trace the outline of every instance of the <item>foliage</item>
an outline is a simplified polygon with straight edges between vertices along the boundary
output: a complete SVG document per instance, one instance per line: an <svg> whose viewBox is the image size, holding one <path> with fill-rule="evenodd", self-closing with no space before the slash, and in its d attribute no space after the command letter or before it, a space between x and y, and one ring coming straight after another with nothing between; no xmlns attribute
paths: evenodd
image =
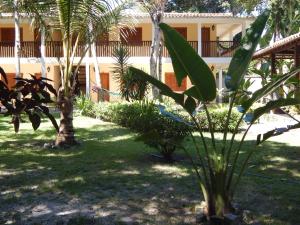
<svg viewBox="0 0 300 225"><path fill-rule="evenodd" d="M222 108L218 108L210 110L211 122L212 125L215 132L224 132L227 128L229 132L234 132L239 122L240 115L238 111L237 110L233 110L228 125L224 119L226 117L228 113L228 107L220 107ZM206 113L207 112L203 111L195 115L195 117L198 122L198 123L203 131L209 131L209 123L206 116Z"/></svg>
<svg viewBox="0 0 300 225"><path fill-rule="evenodd" d="M172 154L187 135L190 128L186 124L176 121L175 121L160 114L158 107L153 102L146 101L137 101L130 103L104 103L100 102L94 105L94 116L103 120L115 123L133 130L140 134L138 140L142 140L145 144L158 150L167 161L172 161ZM82 114L85 115L90 116L89 111L88 114ZM87 110L83 112L87 113Z"/></svg>
<svg viewBox="0 0 300 225"><path fill-rule="evenodd" d="M94 104L89 97L87 97L84 95L80 95L75 98L75 108L79 111L79 115L92 116L93 116Z"/></svg>
<svg viewBox="0 0 300 225"><path fill-rule="evenodd" d="M241 114L232 136L228 138L229 127L228 126L234 108L236 103L236 96L238 94L254 52L258 44L270 14L271 13L267 10L260 15L247 31L245 36L242 41L242 45L236 51L230 63L227 75L225 77L225 83L226 87L232 94L231 101L225 119L225 129L223 133L222 145L216 145L214 126L211 113L207 106L207 102L213 100L216 96L216 87L214 77L208 66L180 34L166 24L159 25L163 31L165 43L170 55L178 84L187 76L191 81L192 87L182 93L175 93L168 86L152 77L144 72L134 68L129 68L133 73L151 83L160 89L162 94L172 98L188 112L197 128L201 138L204 148L204 152L200 152L199 145L193 135L194 147L198 152L198 161L191 157L190 158L207 205L207 219L213 222L222 219L226 220L226 214L235 213L232 201L234 195L238 184L250 159L256 148L246 153L246 157L239 161L242 146L249 130L259 117L275 108L293 105L300 104L300 99L293 98L279 99L274 101L270 101L267 105L260 107L251 112L251 106L260 99L269 94L274 92L285 82L300 72L300 67L280 77L274 81L268 82L265 86L253 93L249 99L244 100L239 108ZM203 129L195 117L194 113L197 106L196 101L201 103L205 112L208 123L211 138L210 143L206 141L203 135ZM299 121L298 124L287 127L283 129L276 129L266 135L258 136L258 144L275 135L278 135L300 126ZM238 131L238 127L244 119L250 124L239 142L238 146L233 145ZM188 149L183 146L180 147L190 155Z"/></svg>
<svg viewBox="0 0 300 225"><path fill-rule="evenodd" d="M115 61L114 72L113 70L115 80L116 80L119 85L119 89L121 94L121 97L127 101L136 100L141 100L145 97L148 87L148 83L145 81L135 77L128 71L129 64L128 61L130 56L129 51L125 46L121 45L121 46L116 47L113 52L113 58L114 58L116 62Z"/></svg>
<svg viewBox="0 0 300 225"><path fill-rule="evenodd" d="M0 73L4 81L0 80L0 100L1 104L5 107L7 111L4 116L12 116L12 121L16 134L19 130L19 127L22 120L21 118L23 114L27 115L31 123L34 130L38 129L40 125L41 121L41 116L44 115L48 117L51 121L56 130L58 131L58 126L54 117L50 113L49 109L46 105L53 102L51 99L49 92L46 91L46 89L56 96L56 91L51 84L48 84L47 81L52 81L46 78L37 78L31 74L31 79L19 78L15 78L17 82L14 88L10 90L7 85L7 76L4 70L0 66Z"/></svg>
<svg viewBox="0 0 300 225"><path fill-rule="evenodd" d="M61 146L71 146L77 144L74 134L73 119L73 101L77 91L77 75L82 61L91 47L102 34L106 33L113 27L121 26L120 20L121 12L127 4L128 1L122 1L114 0L110 1L102 0L90 0L86 1L78 0L33 0L29 1L24 1L24 7L28 17L32 19L34 27L46 31L50 36L51 32L56 31L60 32L62 39L63 51L63 57L58 56L57 59L59 64L61 75L61 86L58 92L57 105L61 112L60 128L54 145ZM79 60L74 61L77 54Z"/></svg>

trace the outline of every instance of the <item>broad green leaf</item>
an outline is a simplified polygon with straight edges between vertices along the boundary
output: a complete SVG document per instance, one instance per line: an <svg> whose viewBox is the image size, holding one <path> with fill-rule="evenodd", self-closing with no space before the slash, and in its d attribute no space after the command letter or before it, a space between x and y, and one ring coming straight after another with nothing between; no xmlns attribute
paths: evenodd
<svg viewBox="0 0 300 225"><path fill-rule="evenodd" d="M171 88L165 84L158 80L154 78L148 74L141 70L137 69L133 67L129 67L129 70L133 75L145 80L158 88L161 92L161 94L172 98L172 99L183 107L189 112L191 113L195 110L196 106L196 104L195 100L190 97L189 96L186 100L184 97L184 94L173 92Z"/></svg>
<svg viewBox="0 0 300 225"><path fill-rule="evenodd" d="M172 98L177 102L180 104L182 104L184 100L184 95L172 91L170 87L158 80L154 78L148 74L141 70L137 69L133 67L129 67L129 72L130 72L135 76L137 76L147 81L156 87L161 91L161 94L165 95Z"/></svg>
<svg viewBox="0 0 300 225"><path fill-rule="evenodd" d="M253 117L252 122L256 121L259 117L268 112L271 110L282 107L287 106L295 105L300 104L300 99L291 98L283 99L284 98L268 102L265 106L257 108L253 113Z"/></svg>
<svg viewBox="0 0 300 225"><path fill-rule="evenodd" d="M41 121L41 119L39 115L35 113L28 113L29 119L31 121L33 129L36 130L37 130L40 125Z"/></svg>
<svg viewBox="0 0 300 225"><path fill-rule="evenodd" d="M258 16L256 20L247 31L245 36L242 40L241 45L235 53L231 61L230 65L228 69L227 77L228 77L226 84L227 88L233 91L238 89L241 82L252 59L252 57L256 49L268 19L270 14L270 10L267 10L259 16Z"/></svg>
<svg viewBox="0 0 300 225"><path fill-rule="evenodd" d="M177 31L166 24L162 23L161 22L160 27L163 32L164 36L165 44L167 48L171 58L178 85L180 86L183 79L187 76L189 77L197 92L197 100L211 101L216 98L216 84L214 76L210 68L198 54L182 36Z"/></svg>
<svg viewBox="0 0 300 225"><path fill-rule="evenodd" d="M286 81L288 80L300 72L300 68L298 68L294 70L282 76L281 76L276 80L274 80L269 83L260 89L254 92L251 98L246 101L242 103L242 108L243 106L244 111L247 111L253 104L254 103L265 96L270 94L273 92Z"/></svg>

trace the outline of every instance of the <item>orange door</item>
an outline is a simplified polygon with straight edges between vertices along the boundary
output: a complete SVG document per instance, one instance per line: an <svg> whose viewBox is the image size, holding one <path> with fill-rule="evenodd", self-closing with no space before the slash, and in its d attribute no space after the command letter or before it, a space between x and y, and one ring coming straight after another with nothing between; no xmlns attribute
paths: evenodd
<svg viewBox="0 0 300 225"><path fill-rule="evenodd" d="M38 79L42 77L41 73L34 73L34 76Z"/></svg>
<svg viewBox="0 0 300 225"><path fill-rule="evenodd" d="M205 57L209 57L210 55L210 28L208 27L203 27L202 30L202 56Z"/></svg>
<svg viewBox="0 0 300 225"><path fill-rule="evenodd" d="M187 86L187 82L186 78L182 81L181 86L178 86L175 75L174 73L165 73L165 84L169 86L173 91L176 91L181 92L186 90Z"/></svg>
<svg viewBox="0 0 300 225"><path fill-rule="evenodd" d="M102 73L100 74L101 82L101 87L106 90L108 90L103 92L104 93L103 98L104 101L109 101L110 99L109 92L108 92L110 88L109 85L110 87L109 82L109 73Z"/></svg>
<svg viewBox="0 0 300 225"><path fill-rule="evenodd" d="M13 89L11 88L14 87L16 83L15 77L15 73L6 73L7 77L7 83L8 81L7 85L9 89ZM5 81L3 77L2 76L1 79L4 83Z"/></svg>

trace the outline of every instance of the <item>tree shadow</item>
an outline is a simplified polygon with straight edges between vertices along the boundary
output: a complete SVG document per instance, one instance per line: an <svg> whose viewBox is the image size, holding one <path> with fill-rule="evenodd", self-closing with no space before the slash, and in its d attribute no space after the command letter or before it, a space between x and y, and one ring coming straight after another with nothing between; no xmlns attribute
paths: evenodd
<svg viewBox="0 0 300 225"><path fill-rule="evenodd" d="M54 139L54 132L50 130L43 130L36 133L28 132L2 144L0 152L0 171L4 171L0 176L1 185L0 190L0 217L11 220L19 214L21 221L27 224L32 221L50 224L54 224L58 221L80 214L96 217L105 224L113 224L122 221L126 224L133 221L140 224L195 224L195 216L192 209L194 205L200 202L202 198L198 185L191 167L187 160L170 165L149 160L147 152L153 151L135 140L135 134L126 129L110 124L92 126L90 129L77 129L77 137L82 141L81 145L72 149L42 149L43 143ZM299 148L273 142L269 142L257 148L257 152L249 164L247 172L238 192L236 200L243 208L252 210L259 217L271 217L275 221L284 224L296 224L299 219L299 201L297 197L299 185L289 185L279 179L285 179L299 181ZM255 146L253 141L247 141L242 153L249 151ZM40 141L40 136L48 138ZM191 145L188 139L186 144Z"/></svg>

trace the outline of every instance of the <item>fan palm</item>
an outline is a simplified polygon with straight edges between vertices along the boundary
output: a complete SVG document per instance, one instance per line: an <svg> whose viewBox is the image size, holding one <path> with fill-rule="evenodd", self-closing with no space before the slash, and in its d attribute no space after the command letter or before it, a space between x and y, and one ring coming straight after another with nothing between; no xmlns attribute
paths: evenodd
<svg viewBox="0 0 300 225"><path fill-rule="evenodd" d="M56 140L56 145L62 146L67 145L73 145L77 143L74 136L73 117L73 102L76 86L76 75L83 59L89 50L91 45L102 33L106 32L114 26L120 26L120 17L122 9L127 5L127 1L107 0L23 0L26 11L30 16L34 18L34 23L36 27L46 27L47 33L55 30L61 32L63 47L63 57L58 59L60 67L62 79L62 83L59 91L57 101L61 114L59 131ZM75 62L75 54L80 45L85 47L81 54L78 61Z"/></svg>

